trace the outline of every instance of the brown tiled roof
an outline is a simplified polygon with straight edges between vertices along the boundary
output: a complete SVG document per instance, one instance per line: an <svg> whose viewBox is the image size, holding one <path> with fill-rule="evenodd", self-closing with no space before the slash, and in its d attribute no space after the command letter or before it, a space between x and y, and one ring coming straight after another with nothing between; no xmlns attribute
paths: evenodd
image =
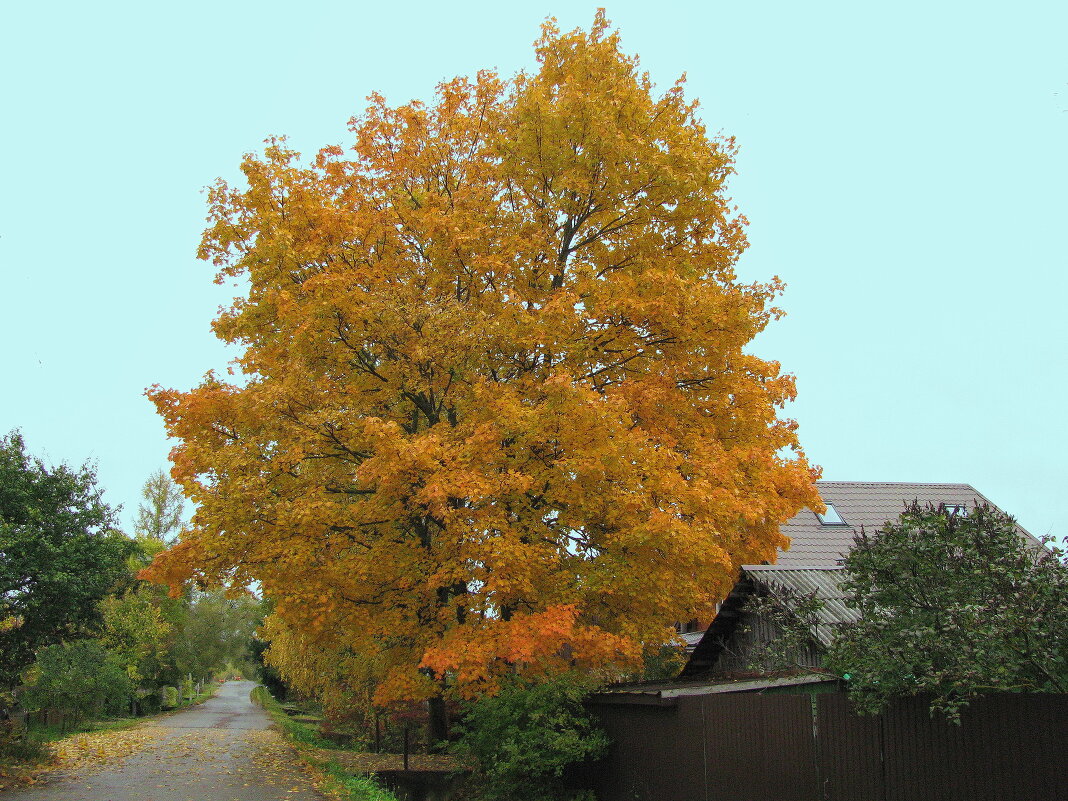
<svg viewBox="0 0 1068 801"><path fill-rule="evenodd" d="M817 481L817 486L825 503L832 504L846 525L822 525L815 513L806 508L782 525L782 533L791 538L791 548L780 552L776 564L784 567L807 566L835 566L852 546L854 537L863 526L870 533L899 516L907 503L917 500L922 504L963 504L970 508L977 504L991 502L969 484ZM1022 534L1031 539L1029 535L1021 530Z"/></svg>

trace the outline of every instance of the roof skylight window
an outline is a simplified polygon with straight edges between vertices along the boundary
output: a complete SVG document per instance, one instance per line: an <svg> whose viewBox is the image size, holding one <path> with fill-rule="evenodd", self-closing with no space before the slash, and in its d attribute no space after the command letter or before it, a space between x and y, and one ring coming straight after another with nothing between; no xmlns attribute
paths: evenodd
<svg viewBox="0 0 1068 801"><path fill-rule="evenodd" d="M823 514L816 513L816 517L822 525L829 526L843 526L848 525L836 510L832 504L825 502L826 510Z"/></svg>
<svg viewBox="0 0 1068 801"><path fill-rule="evenodd" d="M949 516L955 516L963 518L968 516L968 507L964 504L944 504L945 513Z"/></svg>

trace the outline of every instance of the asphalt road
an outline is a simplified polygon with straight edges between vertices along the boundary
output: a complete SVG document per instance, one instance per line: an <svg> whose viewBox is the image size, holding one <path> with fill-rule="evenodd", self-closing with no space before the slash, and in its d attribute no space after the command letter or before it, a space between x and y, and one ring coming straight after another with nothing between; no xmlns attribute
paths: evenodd
<svg viewBox="0 0 1068 801"><path fill-rule="evenodd" d="M254 683L241 681L225 683L216 697L197 707L147 723L135 733L144 737L144 744L128 756L64 774L52 774L44 784L0 794L1 801L320 801L324 798L294 761L291 751L277 732L268 729L269 719L263 710L248 699Z"/></svg>

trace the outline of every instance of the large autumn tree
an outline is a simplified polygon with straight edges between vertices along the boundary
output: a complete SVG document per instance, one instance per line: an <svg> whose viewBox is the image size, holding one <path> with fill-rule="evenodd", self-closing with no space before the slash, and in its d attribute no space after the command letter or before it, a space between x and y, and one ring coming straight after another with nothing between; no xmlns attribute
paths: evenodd
<svg viewBox="0 0 1068 801"><path fill-rule="evenodd" d="M248 292L215 320L218 337L243 349L236 383L210 375L192 392L155 388L149 392L175 439L174 474L197 507L194 523L179 545L157 560L153 575L175 583L192 577L235 586L257 581L297 640L364 654L379 666L378 700L437 698L448 687L469 694L492 689L500 672L625 664L667 640L673 620L708 617L743 563L769 561L785 542L778 525L804 505L820 505L792 422L777 415L794 393L794 380L744 348L773 317L779 283L739 283L734 267L746 246L745 219L732 210L725 188L733 169L733 141L708 136L680 82L659 96L599 13L591 32L562 33L547 23L536 46L538 70L505 80L490 71L440 84L434 102L391 107L378 95L352 124L352 148L326 147L308 166L279 139L242 163L246 186L215 185L200 256L219 267L219 281L247 281Z"/></svg>

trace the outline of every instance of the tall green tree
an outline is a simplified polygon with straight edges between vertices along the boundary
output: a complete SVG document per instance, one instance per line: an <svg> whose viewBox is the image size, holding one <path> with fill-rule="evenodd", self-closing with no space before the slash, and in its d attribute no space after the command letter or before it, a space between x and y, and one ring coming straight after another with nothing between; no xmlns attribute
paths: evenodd
<svg viewBox="0 0 1068 801"><path fill-rule="evenodd" d="M158 470L151 475L142 488L142 501L139 506L134 531L139 538L149 538L165 542L172 539L183 525L184 497L180 489L163 470Z"/></svg>
<svg viewBox="0 0 1068 801"><path fill-rule="evenodd" d="M896 520L874 534L861 536L845 561L846 577L843 586L861 615L857 621L842 628L828 655L829 667L850 678L850 695L862 711L878 711L892 697L926 694L932 696L932 707L956 719L961 706L977 695L993 691L1039 691L1068 692L1068 569L1063 552L1025 540L1011 517L986 504L962 511L912 505Z"/></svg>
<svg viewBox="0 0 1068 801"><path fill-rule="evenodd" d="M103 501L94 468L88 464L74 470L63 463L54 468L27 454L22 436L14 431L0 439L0 623L0 686L15 684L21 671L34 661L36 650L80 635L96 626L100 620L99 601L110 593L120 590L132 580L125 563L135 545L114 528L114 511Z"/></svg>

